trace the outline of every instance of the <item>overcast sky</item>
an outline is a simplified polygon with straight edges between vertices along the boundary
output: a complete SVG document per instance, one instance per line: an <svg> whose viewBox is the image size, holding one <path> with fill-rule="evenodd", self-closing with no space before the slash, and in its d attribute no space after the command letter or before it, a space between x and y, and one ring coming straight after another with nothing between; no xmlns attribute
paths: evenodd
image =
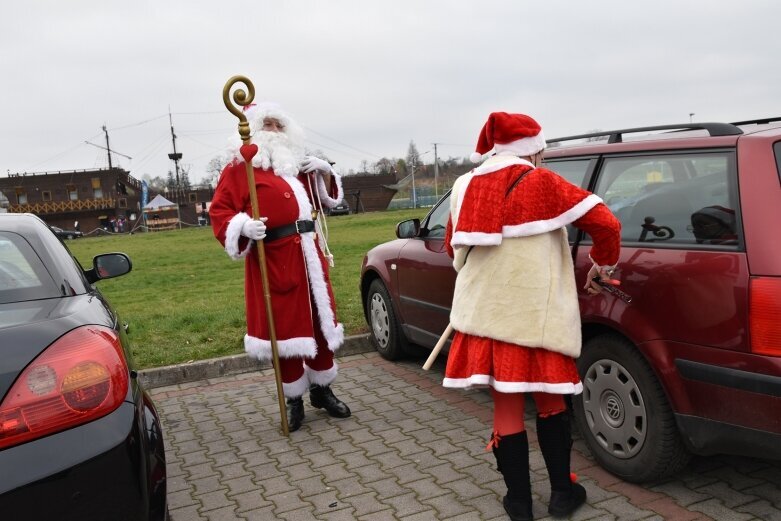
<svg viewBox="0 0 781 521"><path fill-rule="evenodd" d="M0 174L107 167L106 152L85 142L106 146L102 125L108 126L111 148L133 160L117 155L113 160L139 178L146 174L165 177L173 165L166 155L172 151L168 113L170 108L183 163L193 182L204 178L207 163L224 148L229 136L237 132L237 119L223 107L222 88L231 75L244 74L256 84L256 99L280 102L307 130L307 147L322 150L344 173L384 157L405 157L411 139L423 153L437 141L440 158L469 156L486 117L492 111L523 112L537 118L549 138L593 130L687 122L691 112L695 121L732 121L781 115L781 38L778 34L781 2L744 0L565 1L561 0L468 1L330 0L326 1L102 0L5 1L0 16ZM422 157L430 163L434 151Z"/></svg>

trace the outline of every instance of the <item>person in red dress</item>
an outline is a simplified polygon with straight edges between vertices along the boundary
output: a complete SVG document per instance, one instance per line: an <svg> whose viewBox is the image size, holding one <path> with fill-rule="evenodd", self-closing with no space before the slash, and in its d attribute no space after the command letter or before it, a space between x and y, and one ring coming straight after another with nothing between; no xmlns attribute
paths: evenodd
<svg viewBox="0 0 781 521"><path fill-rule="evenodd" d="M334 297L329 277L329 265L332 261L318 218L322 209L336 206L344 196L340 177L326 160L303 154L303 129L277 104L262 103L245 110L255 144L260 148L252 160L254 171L254 184L259 204L260 220L253 220L245 165L239 153L240 141L229 151L230 161L221 173L209 212L214 233L232 259L245 259L245 295L247 330L244 340L245 351L251 356L263 360L271 360L271 345L256 244L263 239L279 358L283 392L287 399L288 423L290 432L300 429L304 417L303 394L309 389L311 406L325 409L331 416L343 418L351 415L349 407L335 396L330 386L339 371L333 355L344 341L343 325L337 321Z"/></svg>
<svg viewBox="0 0 781 521"><path fill-rule="evenodd" d="M494 403L494 424L490 444L508 489L502 505L513 520L533 520L529 470L528 439L524 423L524 393L531 393L537 407L536 432L550 478L551 492L548 512L555 516L567 516L586 501L585 488L570 479L571 424L564 396L583 392L574 360L580 355L581 335L577 289L566 227L569 223L589 234L594 241L590 254L593 264L584 287L589 295L600 293L601 287L591 280L595 275L608 280L618 259L620 244L620 223L596 195L575 186L553 172L540 167L545 141L541 126L528 115L493 112L481 130L473 162L488 156L482 164L456 180L450 197L451 211L446 234L446 245L458 272L450 318L455 332L449 352L443 386L453 388L490 387Z"/></svg>

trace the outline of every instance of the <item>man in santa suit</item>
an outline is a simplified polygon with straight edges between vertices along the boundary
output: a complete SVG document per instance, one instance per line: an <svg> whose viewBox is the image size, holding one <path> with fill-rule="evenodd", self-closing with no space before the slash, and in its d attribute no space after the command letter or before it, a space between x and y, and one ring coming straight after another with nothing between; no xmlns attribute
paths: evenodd
<svg viewBox="0 0 781 521"><path fill-rule="evenodd" d="M276 104L264 103L245 109L254 143L260 149L252 159L254 182L261 218L253 220L245 165L237 145L230 151L231 160L221 174L209 211L215 235L232 259L245 259L245 295L247 330L244 340L245 350L251 356L265 361L272 358L271 345L256 244L263 239L283 390L286 399L290 432L299 430L304 417L303 394L309 389L311 406L326 409L330 416L343 418L351 415L349 407L336 397L329 386L338 375L333 353L344 343L343 325L336 320L334 297L328 273L330 257L318 218L323 208L331 208L341 201L343 193L340 177L326 161L312 156L304 157L303 132L300 126Z"/></svg>
<svg viewBox="0 0 781 521"><path fill-rule="evenodd" d="M570 480L571 423L563 395L580 393L582 389L574 359L580 355L581 335L577 289L566 227L569 223L587 232L594 241L590 254L593 264L584 287L590 296L602 291L592 277L609 280L620 253L620 223L598 197L572 184L551 171L540 167L545 141L540 125L528 115L492 112L481 131L473 161L478 161L493 151L482 164L457 180L450 195L451 211L445 242L458 272L450 319L455 332L449 353L443 386L463 389L489 385L494 402L494 425L490 443L509 491L502 501L512 520L533 520L529 467L528 440L524 423L524 393L532 393L538 412L536 421L538 438L552 485L548 512L555 516L567 516L585 502L586 489Z"/></svg>

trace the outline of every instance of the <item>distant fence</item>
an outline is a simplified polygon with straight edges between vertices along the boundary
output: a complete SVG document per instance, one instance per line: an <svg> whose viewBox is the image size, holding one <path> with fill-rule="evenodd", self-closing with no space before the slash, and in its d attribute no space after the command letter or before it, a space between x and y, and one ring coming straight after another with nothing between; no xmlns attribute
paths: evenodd
<svg viewBox="0 0 781 521"><path fill-rule="evenodd" d="M413 208L413 200L407 197L402 198L395 198L391 200L388 206L388 209L406 209ZM418 196L416 199L416 203L415 207L422 208L434 206L439 199L436 195L429 195L427 196Z"/></svg>

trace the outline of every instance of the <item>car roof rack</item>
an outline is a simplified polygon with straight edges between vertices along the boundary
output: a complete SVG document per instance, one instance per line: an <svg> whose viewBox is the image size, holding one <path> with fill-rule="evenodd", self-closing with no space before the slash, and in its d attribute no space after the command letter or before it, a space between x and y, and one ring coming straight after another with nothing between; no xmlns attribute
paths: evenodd
<svg viewBox="0 0 781 521"><path fill-rule="evenodd" d="M765 118L750 120L741 121L732 123L732 125L738 125L761 124L768 124L768 123L781 121L781 117L768 117L770 118Z"/></svg>
<svg viewBox="0 0 781 521"><path fill-rule="evenodd" d="M739 135L743 134L742 130L734 124L726 123L685 123L679 124L652 126L609 131L602 131L547 140L547 143L558 143L566 141L597 137L608 136L608 143L619 143L623 141L624 134L662 130L682 130L703 129L708 131L710 136L724 136Z"/></svg>

